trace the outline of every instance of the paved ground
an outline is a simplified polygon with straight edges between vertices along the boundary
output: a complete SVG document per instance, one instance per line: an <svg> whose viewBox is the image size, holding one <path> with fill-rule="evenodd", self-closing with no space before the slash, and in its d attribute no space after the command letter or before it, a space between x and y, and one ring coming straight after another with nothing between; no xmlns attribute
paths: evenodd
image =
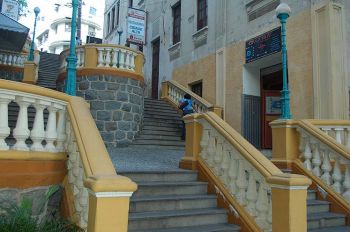
<svg viewBox="0 0 350 232"><path fill-rule="evenodd" d="M153 149L147 148L134 148L132 146L125 148L115 148L108 150L113 163L117 171L139 171L162 170L177 170L180 160L184 154L184 150L169 150L158 148Z"/></svg>

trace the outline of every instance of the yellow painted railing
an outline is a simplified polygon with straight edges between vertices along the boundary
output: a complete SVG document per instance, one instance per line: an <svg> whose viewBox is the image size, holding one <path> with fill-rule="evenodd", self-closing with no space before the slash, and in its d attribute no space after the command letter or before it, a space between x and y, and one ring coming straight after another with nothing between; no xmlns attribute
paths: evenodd
<svg viewBox="0 0 350 232"><path fill-rule="evenodd" d="M179 164L182 168L199 170L200 176L209 181L213 189L220 197L229 210L234 216L237 223L241 226L243 231L265 231L306 232L307 228L306 205L307 188L312 182L303 176L283 173L270 161L247 141L236 131L217 115L213 111L200 114L192 114L184 117L186 125L186 146L185 155Z"/></svg>
<svg viewBox="0 0 350 232"><path fill-rule="evenodd" d="M125 76L131 76L138 77L143 80L143 71L144 55L140 52L135 50L128 47L116 45L106 44L89 44L85 45L76 47L77 65L77 75L92 74L119 74ZM69 50L64 50L60 55L60 70L59 79L65 78L67 65L66 59L69 54Z"/></svg>
<svg viewBox="0 0 350 232"><path fill-rule="evenodd" d="M31 104L43 104L51 111L56 112L55 107L63 112L67 112L66 121L61 121L65 116L59 113L57 123L53 113L49 120L48 125L58 123L57 127L53 126L49 126L43 134L41 139L47 140L51 143L49 151L52 149L63 149L68 155L67 167L68 171L68 181L65 182L65 191L68 191L70 214L71 219L82 227L92 232L127 231L128 219L129 199L131 195L137 188L136 184L126 177L118 176L110 159L107 151L86 103L83 99L71 96L52 90L31 85L9 81L0 80L0 88L4 93L0 96L2 117L4 117L3 110L6 105L2 103L11 101L11 98L7 98L6 92L9 93L22 104L20 111L21 118L25 118L26 114L25 109ZM19 132L16 132L16 136L23 139L28 131L27 125L23 119L21 124L16 126ZM40 140L38 132L44 130L39 126L33 125L37 132L30 134ZM17 147L23 149L27 149L23 141ZM62 134L63 130L62 123L66 122L65 136ZM44 121L36 118L34 124L37 124ZM38 149L44 149L37 142ZM27 154L29 160L30 158L30 148ZM50 102L49 106L44 102ZM5 150L7 146L2 146Z"/></svg>
<svg viewBox="0 0 350 232"><path fill-rule="evenodd" d="M163 99L169 102L175 106L179 105L179 100L184 97L185 94L189 94L191 97L193 102L193 106L196 112L201 113L209 111L213 111L214 112L221 117L223 113L223 109L212 104L207 101L190 90L181 85L175 81L173 80L169 80L171 81L166 81L162 83L162 99Z"/></svg>
<svg viewBox="0 0 350 232"><path fill-rule="evenodd" d="M345 213L349 218L350 214L350 120L290 120L288 121L275 121L270 124L273 131L273 160L278 166L291 168L295 171L308 177L313 180L313 184L315 188L327 193L325 198L335 205L333 208L335 212Z"/></svg>

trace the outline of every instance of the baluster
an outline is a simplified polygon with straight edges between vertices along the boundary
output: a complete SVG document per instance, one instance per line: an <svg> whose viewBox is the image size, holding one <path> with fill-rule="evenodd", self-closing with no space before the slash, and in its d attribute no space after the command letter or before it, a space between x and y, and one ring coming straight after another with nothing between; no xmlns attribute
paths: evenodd
<svg viewBox="0 0 350 232"><path fill-rule="evenodd" d="M207 160L208 156L207 147L208 149L209 135L209 128L205 128L203 131L202 138L200 142L201 150L200 156L205 160ZM207 125L203 126L206 127L206 126Z"/></svg>
<svg viewBox="0 0 350 232"><path fill-rule="evenodd" d="M333 183L332 187L337 193L341 193L341 184L342 176L340 168L339 159L340 158L336 157L332 175Z"/></svg>
<svg viewBox="0 0 350 232"><path fill-rule="evenodd" d="M332 181L332 179L330 173L332 169L332 165L331 165L329 156L329 152L325 147L323 150L323 162L321 166L323 173L321 177L322 180L329 186L331 185Z"/></svg>
<svg viewBox="0 0 350 232"><path fill-rule="evenodd" d="M103 58L103 48L97 48L98 52L98 63L97 67L103 67L104 66L103 63L104 59Z"/></svg>
<svg viewBox="0 0 350 232"><path fill-rule="evenodd" d="M241 205L245 205L246 201L246 189L248 185L246 177L245 169L245 165L243 160L241 159L239 159L238 166L238 175L236 183L238 190L236 196L237 200Z"/></svg>
<svg viewBox="0 0 350 232"><path fill-rule="evenodd" d="M85 50L83 47L80 51L81 55L81 67L84 67L85 65Z"/></svg>
<svg viewBox="0 0 350 232"><path fill-rule="evenodd" d="M218 136L217 139L216 147L216 151L214 157L214 171L218 176L220 175L220 171L221 167L220 165L222 160L223 152L223 138L220 136Z"/></svg>
<svg viewBox="0 0 350 232"><path fill-rule="evenodd" d="M236 183L237 179L238 161L236 157L235 157L233 153L230 153L229 169L228 170L229 183L227 183L228 188L229 186L230 193L234 196L235 196L237 192L237 188Z"/></svg>
<svg viewBox="0 0 350 232"><path fill-rule="evenodd" d="M348 162L346 165L346 170L345 170L343 186L344 191L342 195L347 201L350 201L350 165Z"/></svg>
<svg viewBox="0 0 350 232"><path fill-rule="evenodd" d="M269 226L268 227L267 231L271 232L272 230L272 201L271 194L269 194L268 197L268 216L267 221Z"/></svg>
<svg viewBox="0 0 350 232"><path fill-rule="evenodd" d="M248 184L247 193L246 200L247 198L247 207L246 207L249 214L253 216L253 217L256 216L256 211L255 206L257 199L258 193L257 195L256 181L254 176L255 172L253 168L251 168L249 174Z"/></svg>
<svg viewBox="0 0 350 232"><path fill-rule="evenodd" d="M13 55L9 54L7 56L7 64L10 65L12 64L12 56Z"/></svg>
<svg viewBox="0 0 350 232"><path fill-rule="evenodd" d="M13 131L13 135L16 140L16 144L14 145L14 149L17 150L28 151L29 149L25 142L28 137L29 139L30 132L28 126L28 114L27 110L30 105L35 102L35 100L30 98L24 97L16 97L16 101L19 106L19 112L17 120L16 127Z"/></svg>
<svg viewBox="0 0 350 232"><path fill-rule="evenodd" d="M132 53L130 55L130 70L135 71L135 55L136 54Z"/></svg>
<svg viewBox="0 0 350 232"><path fill-rule="evenodd" d="M313 141L313 146L314 148L312 154L313 152L313 157L312 161L313 167L312 171L315 176L320 177L321 173L320 168L321 162L319 150L319 143L318 145L317 141Z"/></svg>
<svg viewBox="0 0 350 232"><path fill-rule="evenodd" d="M260 227L261 229L266 230L264 229L269 229L268 216L269 212L269 207L268 196L266 188L264 182L262 181L264 180L260 181L260 184L258 192L258 198L256 203L256 207L257 213L256 222Z"/></svg>
<svg viewBox="0 0 350 232"><path fill-rule="evenodd" d="M44 121L44 109L50 105L50 103L45 101L38 100L32 105L34 105L36 112L32 131L30 133L33 144L31 148L31 150L36 151L43 151L45 150L42 144L42 142L45 138Z"/></svg>
<svg viewBox="0 0 350 232"><path fill-rule="evenodd" d="M77 68L81 67L81 53L80 49L76 49L77 62L76 65Z"/></svg>
<svg viewBox="0 0 350 232"><path fill-rule="evenodd" d="M113 68L117 68L118 66L118 52L119 52L117 48L114 48L113 51L112 62L112 66Z"/></svg>
<svg viewBox="0 0 350 232"><path fill-rule="evenodd" d="M335 138L338 143L342 144L342 141L341 134L344 129L342 128L334 128L335 134Z"/></svg>
<svg viewBox="0 0 350 232"><path fill-rule="evenodd" d="M350 128L346 128L346 136L347 134L345 142L345 146L350 149ZM345 137L345 134L344 135Z"/></svg>
<svg viewBox="0 0 350 232"><path fill-rule="evenodd" d="M229 145L226 143L225 143L222 161L220 167L221 165L221 176L222 180L227 187L227 183L229 183L228 171L229 167L229 162L230 150L230 145Z"/></svg>
<svg viewBox="0 0 350 232"><path fill-rule="evenodd" d="M210 137L208 151L208 157L207 162L210 167L213 167L214 165L214 158L216 150L216 143L217 137L216 132L212 129L211 128Z"/></svg>
<svg viewBox="0 0 350 232"><path fill-rule="evenodd" d="M9 147L5 141L5 138L9 136L10 134L10 129L8 125L8 105L11 101L15 99L14 95L0 94L0 150L9 150Z"/></svg>
<svg viewBox="0 0 350 232"><path fill-rule="evenodd" d="M13 58L13 66L18 66L18 62L17 64L18 60L18 55L14 55Z"/></svg>
<svg viewBox="0 0 350 232"><path fill-rule="evenodd" d="M56 113L58 109L56 108L56 104L52 104L52 105L48 107L49 115L47 125L46 134L45 132L46 147L45 147L47 151L54 152L56 152L56 147L55 149L54 142L56 141L57 137L56 117Z"/></svg>
<svg viewBox="0 0 350 232"><path fill-rule="evenodd" d="M5 55L1 53L0 54L0 64L3 64L3 59Z"/></svg>
<svg viewBox="0 0 350 232"><path fill-rule="evenodd" d="M120 49L119 65L120 70L121 69L125 69L125 50Z"/></svg>
<svg viewBox="0 0 350 232"><path fill-rule="evenodd" d="M325 133L330 136L330 133L329 133L332 129L328 127L324 127L326 128L321 128L321 130Z"/></svg>
<svg viewBox="0 0 350 232"><path fill-rule="evenodd" d="M64 142L66 138L65 128L66 118L66 113L65 108L62 107L62 109L59 109L58 113L57 138L57 143L56 148L58 152L64 152L65 148L64 147Z"/></svg>
<svg viewBox="0 0 350 232"><path fill-rule="evenodd" d="M110 67L111 63L111 48L107 48L105 49L106 53L105 66L106 67Z"/></svg>
<svg viewBox="0 0 350 232"><path fill-rule="evenodd" d="M125 51L125 69L131 70L130 69L130 53L127 51Z"/></svg>
<svg viewBox="0 0 350 232"><path fill-rule="evenodd" d="M311 161L312 155L310 145L310 140L309 142L310 138L308 137L306 137L305 140L305 146L303 156L305 160L304 161L304 165L307 170L312 171L312 166Z"/></svg>

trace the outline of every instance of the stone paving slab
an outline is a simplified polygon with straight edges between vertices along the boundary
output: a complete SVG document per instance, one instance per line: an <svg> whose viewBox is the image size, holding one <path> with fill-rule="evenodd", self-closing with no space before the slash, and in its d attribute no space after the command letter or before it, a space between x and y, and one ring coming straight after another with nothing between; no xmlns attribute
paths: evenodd
<svg viewBox="0 0 350 232"><path fill-rule="evenodd" d="M136 171L164 171L179 170L178 166L180 160L184 154L184 150L170 150L162 148L157 149L151 148L138 148L130 146L125 148L110 148L109 153L113 163L116 168L117 172Z"/></svg>

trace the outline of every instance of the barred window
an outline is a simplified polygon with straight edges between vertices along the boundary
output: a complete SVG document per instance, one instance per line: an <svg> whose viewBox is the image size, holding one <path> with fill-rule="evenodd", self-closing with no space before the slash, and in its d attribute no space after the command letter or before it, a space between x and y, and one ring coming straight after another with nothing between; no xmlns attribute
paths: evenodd
<svg viewBox="0 0 350 232"><path fill-rule="evenodd" d="M199 30L207 26L207 0L197 0L197 30Z"/></svg>
<svg viewBox="0 0 350 232"><path fill-rule="evenodd" d="M177 4L172 7L173 17L173 44L175 44L179 42L180 41L181 25L181 2L178 2Z"/></svg>

